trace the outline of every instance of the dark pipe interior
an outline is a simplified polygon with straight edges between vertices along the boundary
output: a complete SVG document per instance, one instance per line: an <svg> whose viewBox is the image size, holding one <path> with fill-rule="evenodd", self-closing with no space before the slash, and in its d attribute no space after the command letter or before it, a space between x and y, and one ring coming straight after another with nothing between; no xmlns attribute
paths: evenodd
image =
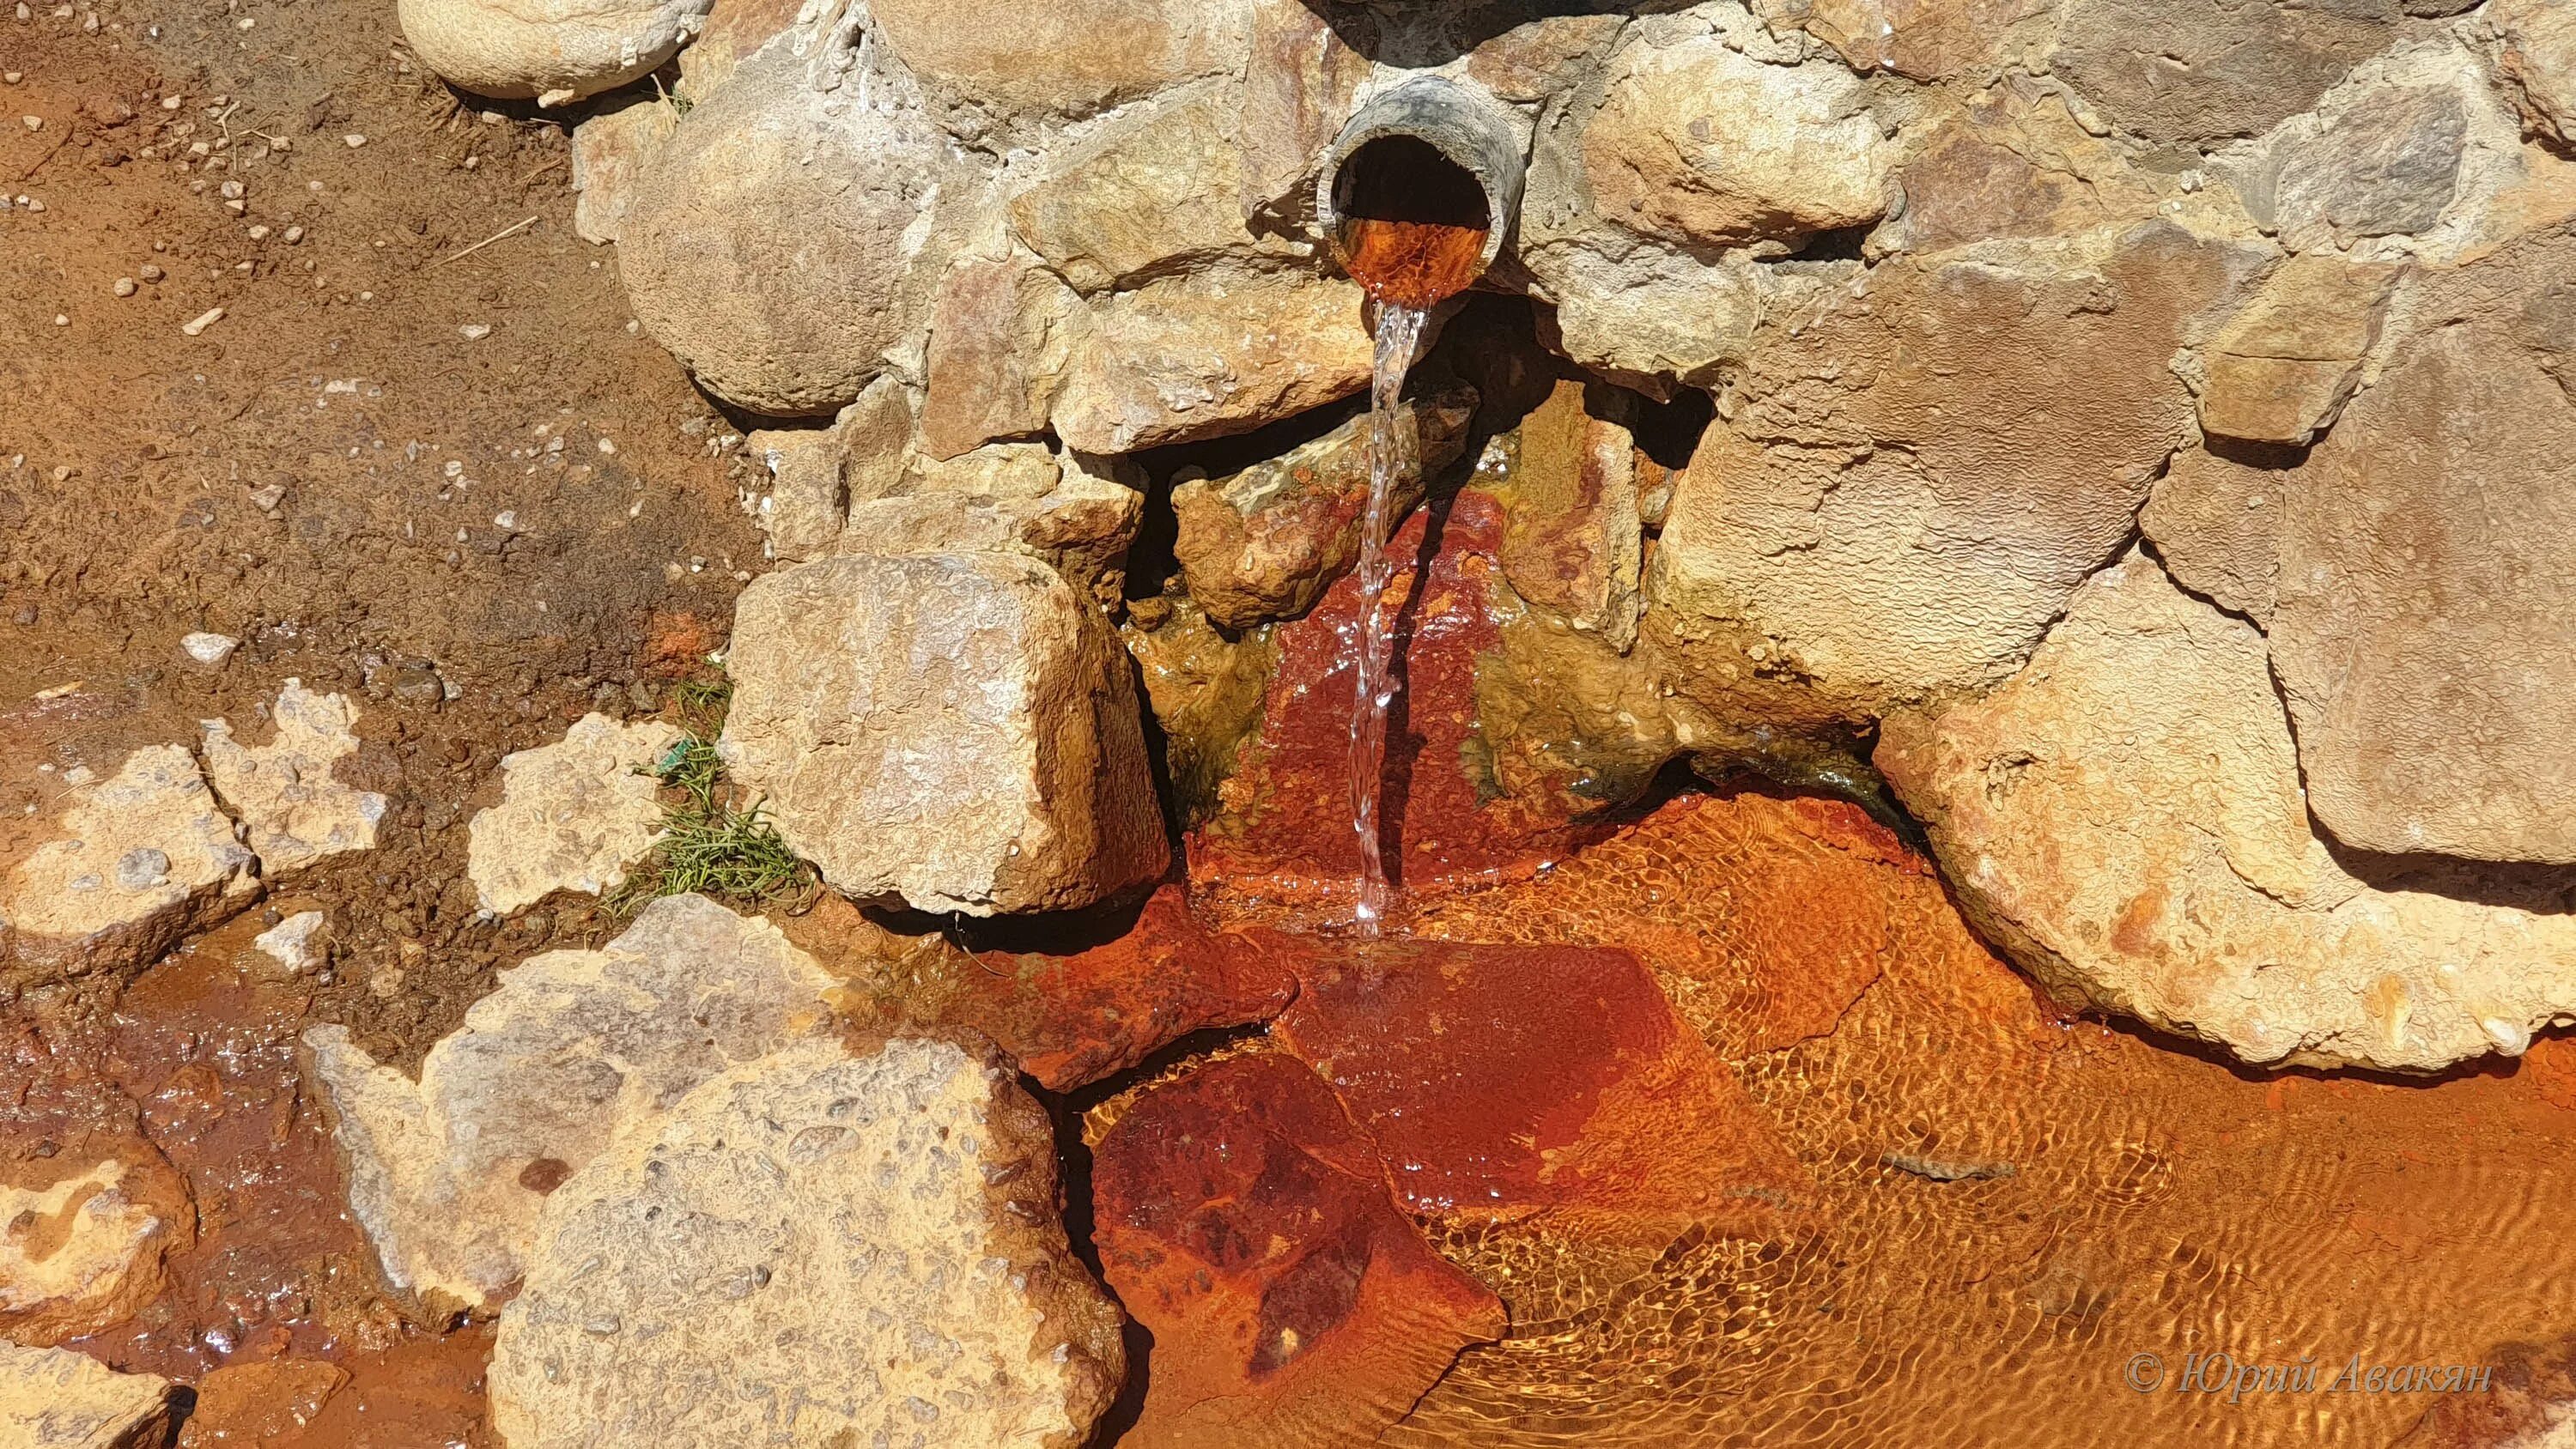
<svg viewBox="0 0 2576 1449"><path fill-rule="evenodd" d="M1394 135L1372 139L1351 152L1335 182L1335 200L1344 219L1426 223L1483 231L1491 225L1487 199L1475 175L1428 142L1414 136Z"/></svg>

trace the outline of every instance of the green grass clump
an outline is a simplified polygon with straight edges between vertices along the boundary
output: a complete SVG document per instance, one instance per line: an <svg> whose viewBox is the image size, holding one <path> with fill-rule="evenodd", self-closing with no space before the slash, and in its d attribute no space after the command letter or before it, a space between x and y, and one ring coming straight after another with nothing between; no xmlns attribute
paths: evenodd
<svg viewBox="0 0 2576 1449"><path fill-rule="evenodd" d="M721 679L683 683L673 691L673 705L684 723L684 733L646 771L679 797L665 805L662 836L642 864L611 894L607 905L618 914L630 914L654 898L681 893L700 893L755 907L783 899L809 897L817 885L812 870L792 853L763 814L760 801L738 812L728 804L722 786L722 765L714 744L730 699L730 683Z"/></svg>

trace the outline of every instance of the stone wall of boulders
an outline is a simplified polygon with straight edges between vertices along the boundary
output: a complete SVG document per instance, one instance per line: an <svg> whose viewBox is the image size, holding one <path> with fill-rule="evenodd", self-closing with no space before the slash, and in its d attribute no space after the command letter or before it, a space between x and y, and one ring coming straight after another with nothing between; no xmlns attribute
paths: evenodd
<svg viewBox="0 0 2576 1449"><path fill-rule="evenodd" d="M754 435L776 476L763 506L783 571L747 594L746 700L728 744L833 883L974 913L1074 905L1152 878L1165 856L1131 803L1151 787L1112 623L1136 652L1175 786L1207 783L1257 716L1271 623L1309 610L1349 560L1351 434L1329 430L1370 366L1361 300L1313 226L1316 166L1364 100L1423 70L1490 92L1526 127L1528 195L1487 291L1528 297L1543 371L1586 388L1533 433L1494 382L1461 360L1412 420L1472 467L1495 440L1568 471L1503 492L1504 587L1555 635L1506 634L1477 686L1484 743L1524 727L1637 789L1667 757L1800 737L1868 748L1988 934L2055 986L2246 1058L2435 1069L2576 1017L2576 773L2555 726L2576 686L2576 7L2554 0L1739 0L1561 15L1540 4L1114 0L1078 7L949 0L720 0L708 14L637 8L630 56L568 77L556 51L530 44L522 74L451 73L498 93L588 94L678 50L670 99L613 96L578 123L583 226L617 253L637 317L715 395L746 412L831 421ZM1195 447L1214 460L1177 479L1174 583L1124 578L1140 519ZM1683 465L1628 447L1638 410L1702 394L1715 412ZM945 864L867 858L905 828L939 834ZM911 769L976 712L974 758ZM816 651L838 660L829 681L788 666Z"/></svg>

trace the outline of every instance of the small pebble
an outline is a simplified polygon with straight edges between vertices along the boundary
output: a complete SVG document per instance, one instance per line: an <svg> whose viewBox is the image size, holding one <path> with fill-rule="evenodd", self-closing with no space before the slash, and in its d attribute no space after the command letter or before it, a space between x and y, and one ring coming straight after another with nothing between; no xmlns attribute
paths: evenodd
<svg viewBox="0 0 2576 1449"><path fill-rule="evenodd" d="M13 85L21 82L23 78L23 72L13 70L0 74L0 80Z"/></svg>
<svg viewBox="0 0 2576 1449"><path fill-rule="evenodd" d="M610 439L603 437L597 440L597 450L603 454L613 454L617 451L615 445Z"/></svg>
<svg viewBox="0 0 2576 1449"><path fill-rule="evenodd" d="M158 264L147 263L140 269L138 274L144 281L157 283L163 279L166 274Z"/></svg>
<svg viewBox="0 0 2576 1449"><path fill-rule="evenodd" d="M172 95L162 98L161 105L165 111L175 111L181 108L184 103L183 98L178 95Z"/></svg>
<svg viewBox="0 0 2576 1449"><path fill-rule="evenodd" d="M343 136L344 144L350 148L355 149L364 146L368 140L365 135L357 133L350 133Z"/></svg>
<svg viewBox="0 0 2576 1449"><path fill-rule="evenodd" d="M186 634L180 642L184 652L199 663L212 667L219 667L226 663L240 645L240 639L217 633L200 631Z"/></svg>
<svg viewBox="0 0 2576 1449"><path fill-rule="evenodd" d="M225 309L221 307L214 307L181 326L183 334L192 337L200 335L211 325L225 316Z"/></svg>
<svg viewBox="0 0 2576 1449"><path fill-rule="evenodd" d="M299 225L291 225L283 232L283 240L290 245L300 243L304 235L304 229Z"/></svg>
<svg viewBox="0 0 2576 1449"><path fill-rule="evenodd" d="M514 511L506 510L494 516L493 521L494 526L505 531L516 532L516 520Z"/></svg>
<svg viewBox="0 0 2576 1449"><path fill-rule="evenodd" d="M32 115L23 115L22 120L27 130L32 132L41 130L44 123L40 116Z"/></svg>
<svg viewBox="0 0 2576 1449"><path fill-rule="evenodd" d="M131 278L119 278L113 285L113 293L119 297L131 297L138 289L136 281Z"/></svg>
<svg viewBox="0 0 2576 1449"><path fill-rule="evenodd" d="M248 237L255 241L265 239L270 233L270 228L263 224L250 226L247 232Z"/></svg>
<svg viewBox="0 0 2576 1449"><path fill-rule="evenodd" d="M490 335L493 329L490 325L481 323L464 324L459 329L460 335L469 341L479 341Z"/></svg>

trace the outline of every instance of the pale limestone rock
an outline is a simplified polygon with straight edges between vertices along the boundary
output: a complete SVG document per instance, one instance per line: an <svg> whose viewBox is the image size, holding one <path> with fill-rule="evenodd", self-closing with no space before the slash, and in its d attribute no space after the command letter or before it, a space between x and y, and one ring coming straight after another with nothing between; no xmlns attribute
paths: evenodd
<svg viewBox="0 0 2576 1449"><path fill-rule="evenodd" d="M41 1188L0 1183L0 1321L0 1332L19 1344L47 1346L120 1323L158 1294L166 1281L161 1262L174 1241L182 1247L193 1237L193 1224L173 1221L187 1206L183 1189L163 1162L151 1177L111 1157L61 1174Z"/></svg>
<svg viewBox="0 0 2576 1449"><path fill-rule="evenodd" d="M2192 398L2168 366L2208 310L2240 286L2262 255L2155 223L2128 234L2091 266L2070 265L2053 252L1883 265L1756 352L1676 489L1648 578L1649 601L1682 643L1690 690L1720 696L1752 673L1790 677L1822 705L1856 719L1898 702L1992 682L2012 671L2087 573L2118 554L2155 477L2190 434ZM1690 647L1750 637L1742 658L1694 658Z"/></svg>
<svg viewBox="0 0 2576 1449"><path fill-rule="evenodd" d="M859 898L899 897L917 909L978 915L1082 907L1159 876L1168 860L1165 832L1147 766L1131 672L1097 606L1046 564L1008 552L839 557L766 574L740 594L728 664L735 691L720 747L732 778L765 798L783 839L836 889Z"/></svg>
<svg viewBox="0 0 2576 1449"><path fill-rule="evenodd" d="M2351 875L2316 832L2301 797L2298 761L2256 630L2178 591L2152 562L2136 554L2087 583L2023 673L1981 700L1887 721L1875 759L1909 809L1926 822L1935 851L1971 917L2024 967L2055 986L2164 1030L2211 1041L2249 1062L2339 1064L2430 1071L2492 1051L2519 1053L2537 1027L2576 1018L2576 924L2548 883L2445 867Z"/></svg>
<svg viewBox="0 0 2576 1449"><path fill-rule="evenodd" d="M373 1242L390 1283L431 1303L487 1309L523 1272L545 1194L598 1153L621 1123L657 1115L702 1080L773 1051L819 1026L831 977L765 921L743 918L699 895L658 898L605 948L542 953L501 974L499 988L470 1008L461 1027L429 1049L417 1082L370 1059L337 1024L314 1028L304 1037L310 1066L347 1169L350 1210Z"/></svg>
<svg viewBox="0 0 2576 1449"><path fill-rule="evenodd" d="M337 853L373 848L388 802L384 795L353 788L334 778L335 763L355 753L360 744L352 729L359 713L345 695L315 693L290 677L271 709L272 736L266 745L244 746L224 719L201 722L207 777L218 797L243 824L247 840L270 880Z"/></svg>
<svg viewBox="0 0 2576 1449"><path fill-rule="evenodd" d="M1281 455L1220 478L1179 481L1170 494L1178 525L1174 548L1190 596L1213 621L1235 631L1304 613L1355 562L1370 483L1371 418L1365 412ZM1420 468L1407 476L1394 503L1399 516L1420 500L1425 481L1461 455L1477 398L1468 390L1424 402L1407 400L1400 409L1398 427L1413 432Z"/></svg>
<svg viewBox="0 0 2576 1449"><path fill-rule="evenodd" d="M975 257L959 261L943 278L931 314L919 440L920 451L933 458L951 458L997 440L1033 437L1047 429L1049 413L1076 351L1089 333L1090 317L1079 296L1056 275L1022 254L998 259Z"/></svg>
<svg viewBox="0 0 2576 1449"><path fill-rule="evenodd" d="M799 1044L705 1081L658 1119L632 1124L546 1201L523 1291L502 1310L490 1374L494 1428L513 1449L587 1449L596 1445L895 1444L982 1449L1077 1449L1124 1377L1118 1312L1070 1252L1058 1216L1054 1146L1047 1116L1018 1088L1006 1060L909 1038L858 1058L828 1040Z"/></svg>
<svg viewBox="0 0 2576 1449"><path fill-rule="evenodd" d="M2498 42L2497 71L2511 88L2518 109L2529 128L2564 142L2576 142L2576 11L2559 0L2491 0L2482 15Z"/></svg>
<svg viewBox="0 0 2576 1449"><path fill-rule="evenodd" d="M1078 292L1093 295L1148 274L1165 274L1221 258L1285 253L1277 243L1261 244L1247 230L1241 206L1245 180L1235 134L1240 101L1233 85L1207 85L1131 106L1048 158L1042 177L1015 196L1008 207L1017 238Z"/></svg>
<svg viewBox="0 0 2576 1449"><path fill-rule="evenodd" d="M1583 139L1583 162L1599 214L1640 234L1687 246L1774 241L1794 246L1812 233L1876 221L1886 210L1888 174L1897 152L1868 107L1868 91L1845 66L1825 63L1786 67L1752 61L1715 35L1704 34L1666 44L1632 43L1614 61L1605 96Z"/></svg>
<svg viewBox="0 0 2576 1449"><path fill-rule="evenodd" d="M677 120L676 108L658 99L638 99L617 108L598 111L586 118L573 130L570 178L575 194L574 229L586 241L602 244L618 241L631 200L635 174L654 148L672 132Z"/></svg>
<svg viewBox="0 0 2576 1449"><path fill-rule="evenodd" d="M1234 73L1240 69L1246 38L1241 12L1233 5L1136 0L1107 0L1079 7L1018 4L1007 0L870 0L874 33L931 90L1002 117L1065 118L1085 116L1196 78Z"/></svg>
<svg viewBox="0 0 2576 1449"><path fill-rule="evenodd" d="M19 989L81 975L138 971L190 934L212 928L247 905L259 892L254 854L236 841L234 823L219 810L189 751L176 745L134 750L111 779L72 788L53 836L14 864L0 883L0 984Z"/></svg>
<svg viewBox="0 0 2576 1449"><path fill-rule="evenodd" d="M405 41L431 70L462 89L500 98L536 98L541 105L552 105L613 89L657 69L701 28L712 0L398 0L396 10Z"/></svg>
<svg viewBox="0 0 2576 1449"><path fill-rule="evenodd" d="M2398 6L2390 0L2299 7L2265 0L2064 0L2061 35L2050 57L2050 67L2117 126L2158 143L2198 143L2263 134L2285 118L2305 110L2358 63L2397 39Z"/></svg>
<svg viewBox="0 0 2576 1449"><path fill-rule="evenodd" d="M2385 348L2375 376L2291 479L2280 539L2279 600L2272 617L2273 661L2295 722L2311 810L2339 841L2361 849L2396 854L2431 852L2482 860L2576 863L2576 769L2560 727L2576 697L2576 431L2576 288L2576 240L2563 232L2511 248L2470 266L2420 274L2408 302L2411 325Z"/></svg>
<svg viewBox="0 0 2576 1449"><path fill-rule="evenodd" d="M2359 380L2363 363L2376 340L2397 269L2314 254L2291 258L2270 278L2261 294L2213 339L2206 354L2206 381L2200 397L2200 420L2207 433L2256 441L2304 446L2332 425Z"/></svg>
<svg viewBox="0 0 2576 1449"><path fill-rule="evenodd" d="M330 938L327 914L321 911L303 911L287 917L252 940L253 948L268 957L283 975L293 977L316 969L327 963Z"/></svg>
<svg viewBox="0 0 2576 1449"><path fill-rule="evenodd" d="M1356 284L1303 271L1243 272L1219 268L1158 280L1106 299L1055 403L1052 423L1065 444L1087 453L1112 454L1244 432L1366 389L1371 370L1372 335L1362 315L1362 292Z"/></svg>
<svg viewBox="0 0 2576 1449"><path fill-rule="evenodd" d="M2062 90L2032 93L2017 85L1998 85L1932 125L1898 178L1905 203L1901 220L1872 238L1875 244L1894 230L1908 251L1926 253L2002 240L2070 236L2112 226L2131 227L2158 215L2162 198L2154 184L2132 167L2133 151L2110 139L2093 136L2074 115Z"/></svg>
<svg viewBox="0 0 2576 1449"><path fill-rule="evenodd" d="M2196 448L2176 455L2165 477L2157 481L2139 518L2142 529L2171 575L2186 588L2267 628L2273 611L2278 570L2278 541L2289 482L2280 471L2231 459Z"/></svg>
<svg viewBox="0 0 2576 1449"><path fill-rule="evenodd" d="M986 164L962 149L924 113L919 92L845 21L826 31L799 28L747 58L638 169L620 236L620 271L637 318L709 391L744 408L785 416L829 413L852 401L887 366L885 357L927 317L932 286L954 232L954 212L979 196Z"/></svg>
<svg viewBox="0 0 2576 1449"><path fill-rule="evenodd" d="M25 1348L0 1341L0 1444L13 1449L159 1449L176 1427L172 1383L153 1375L116 1373L84 1355L58 1348Z"/></svg>
<svg viewBox="0 0 2576 1449"><path fill-rule="evenodd" d="M1051 486L1033 497L1018 491L922 488L852 506L845 535L834 551L858 555L936 554L990 551L1017 552L1046 562L1104 608L1115 608L1123 592L1125 558L1143 518L1143 495L1137 486L1088 470L1083 459L1069 455L1050 468Z"/></svg>
<svg viewBox="0 0 2576 1449"><path fill-rule="evenodd" d="M821 555L839 537L849 505L842 455L843 442L836 429L756 430L745 439L746 449L769 470L770 486L757 505L757 518L767 537L767 554L792 563Z"/></svg>
<svg viewBox="0 0 2576 1449"><path fill-rule="evenodd" d="M947 459L918 455L908 459L896 494L928 495L977 500L1032 500L1050 493L1063 478L1064 464L1055 451L1042 442L989 444Z"/></svg>
<svg viewBox="0 0 2576 1449"><path fill-rule="evenodd" d="M577 721L557 743L504 756L501 802L476 813L469 826L468 872L482 910L506 916L560 889L601 895L615 888L659 836L663 820L653 768L682 734L676 726L657 720L616 721L594 712Z"/></svg>
<svg viewBox="0 0 2576 1449"><path fill-rule="evenodd" d="M1547 344L1579 365L1657 396L1669 396L1673 385L1716 386L1730 366L1744 360L1768 306L1796 307L1794 298L1820 285L1820 279L1783 277L1739 251L1710 262L1603 226L1525 246L1520 253L1538 295L1555 303Z"/></svg>

